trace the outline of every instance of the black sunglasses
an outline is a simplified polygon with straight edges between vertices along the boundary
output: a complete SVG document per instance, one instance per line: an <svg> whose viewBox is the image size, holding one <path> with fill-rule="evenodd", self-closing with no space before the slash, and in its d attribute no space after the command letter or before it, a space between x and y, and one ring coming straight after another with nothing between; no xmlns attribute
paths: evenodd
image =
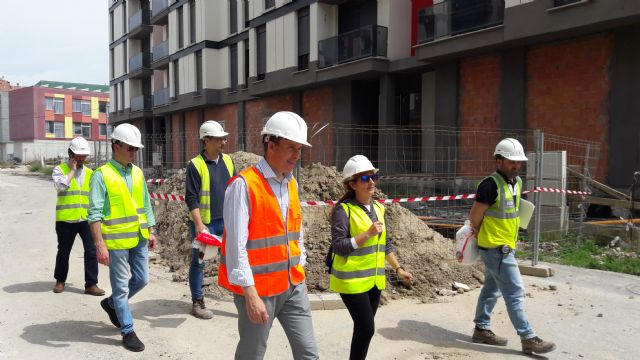
<svg viewBox="0 0 640 360"><path fill-rule="evenodd" d="M134 147L129 145L127 149L128 152L136 152L140 149L136 147Z"/></svg>
<svg viewBox="0 0 640 360"><path fill-rule="evenodd" d="M370 175L361 175L359 178L361 181L366 183L367 182L371 179L372 180L375 182L378 181L379 177L379 175L377 174L372 174Z"/></svg>

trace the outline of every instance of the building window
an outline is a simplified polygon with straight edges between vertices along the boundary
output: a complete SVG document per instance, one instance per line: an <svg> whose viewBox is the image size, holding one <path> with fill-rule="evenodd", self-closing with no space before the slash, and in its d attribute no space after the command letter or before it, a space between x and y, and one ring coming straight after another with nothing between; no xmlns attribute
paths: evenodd
<svg viewBox="0 0 640 360"><path fill-rule="evenodd" d="M83 123L82 126L82 136L86 139L90 139L91 137L91 124L87 123Z"/></svg>
<svg viewBox="0 0 640 360"><path fill-rule="evenodd" d="M99 102L99 113L108 113L108 103L106 102Z"/></svg>
<svg viewBox="0 0 640 360"><path fill-rule="evenodd" d="M119 107L118 102L118 86L116 83L113 87L113 92L114 107L114 111L118 111ZM120 107L122 106L121 104Z"/></svg>
<svg viewBox="0 0 640 360"><path fill-rule="evenodd" d="M52 110L54 109L54 105L53 98L49 97L45 97L45 110Z"/></svg>
<svg viewBox="0 0 640 360"><path fill-rule="evenodd" d="M248 86L249 81L250 61L249 41L248 40L244 40L244 55L245 53L244 60L244 85L246 89Z"/></svg>
<svg viewBox="0 0 640 360"><path fill-rule="evenodd" d="M83 100L81 103L82 108L82 112L83 116L90 116L91 114L91 102L87 100Z"/></svg>
<svg viewBox="0 0 640 360"><path fill-rule="evenodd" d="M73 123L73 131L74 135L82 135L82 124L80 123Z"/></svg>
<svg viewBox="0 0 640 360"><path fill-rule="evenodd" d="M124 110L125 108L125 95L124 82L121 82L120 85L120 98L121 110Z"/></svg>
<svg viewBox="0 0 640 360"><path fill-rule="evenodd" d="M310 25L309 6L301 9L297 11L298 23L298 70L303 70L308 69L309 65L310 39Z"/></svg>
<svg viewBox="0 0 640 360"><path fill-rule="evenodd" d="M266 25L262 25L256 28L257 36L257 79L262 81L265 77L266 69Z"/></svg>
<svg viewBox="0 0 640 360"><path fill-rule="evenodd" d="M128 72L128 64L127 45L127 41L124 41L123 44L124 48L123 49L123 68L125 73Z"/></svg>
<svg viewBox="0 0 640 360"><path fill-rule="evenodd" d="M122 6L123 6L122 17L123 22L122 23L122 28L124 33L127 33L127 23L128 21L126 1L123 1Z"/></svg>
<svg viewBox="0 0 640 360"><path fill-rule="evenodd" d="M99 124L99 136L107 136L107 125L105 124Z"/></svg>
<svg viewBox="0 0 640 360"><path fill-rule="evenodd" d="M178 48L183 48L184 46L184 40L183 19L183 7L179 7L178 10L177 17L178 17L177 21L178 33Z"/></svg>
<svg viewBox="0 0 640 360"><path fill-rule="evenodd" d="M110 41L113 42L114 40L114 16L113 12L111 12L109 13L110 21Z"/></svg>
<svg viewBox="0 0 640 360"><path fill-rule="evenodd" d="M238 86L238 48L237 44L229 46L230 54L230 88L233 90L237 90Z"/></svg>
<svg viewBox="0 0 640 360"><path fill-rule="evenodd" d="M115 75L114 69L115 63L114 65L115 60L114 53L114 49L110 49L110 78L113 79Z"/></svg>
<svg viewBox="0 0 640 360"><path fill-rule="evenodd" d="M53 134L54 132L54 122L52 121L46 121L45 124L45 134Z"/></svg>
<svg viewBox="0 0 640 360"><path fill-rule="evenodd" d="M244 27L247 28L249 27L249 0L243 0L243 4L244 20Z"/></svg>
<svg viewBox="0 0 640 360"><path fill-rule="evenodd" d="M73 99L72 102L72 112L80 112L82 111L81 100L77 99Z"/></svg>
<svg viewBox="0 0 640 360"><path fill-rule="evenodd" d="M173 62L174 91L174 98L177 98L180 92L179 89L179 64L178 60L177 60Z"/></svg>
<svg viewBox="0 0 640 360"><path fill-rule="evenodd" d="M53 100L54 114L64 114L64 99L62 98L54 98Z"/></svg>
<svg viewBox="0 0 640 360"><path fill-rule="evenodd" d="M64 123L62 122L53 122L53 132L56 138L64 138Z"/></svg>
<svg viewBox="0 0 640 360"><path fill-rule="evenodd" d="M202 92L203 84L202 80L203 76L202 71L202 51L200 50L195 53L195 65L196 69L195 74L196 80L195 78L196 86L196 94L201 94Z"/></svg>
<svg viewBox="0 0 640 360"><path fill-rule="evenodd" d="M191 0L190 3L190 43L192 44L196 42L196 5L194 0Z"/></svg>
<svg viewBox="0 0 640 360"><path fill-rule="evenodd" d="M232 34L236 33L238 31L237 20L238 16L237 11L237 0L229 0L229 33Z"/></svg>
<svg viewBox="0 0 640 360"><path fill-rule="evenodd" d="M265 0L264 2L265 6L265 10L270 9L274 7L275 7L275 0Z"/></svg>

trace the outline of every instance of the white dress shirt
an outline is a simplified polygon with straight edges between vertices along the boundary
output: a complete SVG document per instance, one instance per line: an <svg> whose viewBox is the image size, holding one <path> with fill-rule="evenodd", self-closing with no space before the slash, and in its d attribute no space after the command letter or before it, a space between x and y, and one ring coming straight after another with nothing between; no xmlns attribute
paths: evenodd
<svg viewBox="0 0 640 360"><path fill-rule="evenodd" d="M60 166L55 166L52 173L52 178L54 182L54 185L58 192L66 191L70 187L70 182L68 179L68 175L63 174L62 170L61 170ZM79 187L82 188L85 173L84 171L84 166L78 168L75 173L74 177ZM68 164L70 169L72 167Z"/></svg>
<svg viewBox="0 0 640 360"><path fill-rule="evenodd" d="M248 225L250 217L250 208L247 185L243 177L237 177L226 189L223 209L226 241L226 265L230 283L244 287L255 285L246 247L248 239ZM287 214L289 202L288 185L292 178L292 173L286 174L283 180L279 181L275 173L264 158L261 158L256 167L266 180L273 192L279 204L285 227L287 227ZM301 266L306 265L306 252L303 242L303 231L301 227L299 243L301 252L300 259Z"/></svg>

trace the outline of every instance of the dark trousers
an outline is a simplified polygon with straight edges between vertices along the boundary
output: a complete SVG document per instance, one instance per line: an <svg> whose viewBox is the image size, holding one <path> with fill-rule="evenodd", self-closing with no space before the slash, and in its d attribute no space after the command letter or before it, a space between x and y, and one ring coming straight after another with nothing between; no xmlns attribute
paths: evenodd
<svg viewBox="0 0 640 360"><path fill-rule="evenodd" d="M352 318L354 323L354 330L352 338L349 360L362 360L366 359L367 354L370 342L375 332L375 327L374 318L380 301L381 291L375 286L370 290L364 293L352 294L340 294L340 295Z"/></svg>
<svg viewBox="0 0 640 360"><path fill-rule="evenodd" d="M87 221L75 223L71 223L60 221L56 221L56 230L58 241L58 248L54 273L54 278L59 282L66 282L69 266L69 257L77 234L79 234L82 239L84 250L85 289L98 283L98 265L97 261L96 248L91 235L90 228Z"/></svg>

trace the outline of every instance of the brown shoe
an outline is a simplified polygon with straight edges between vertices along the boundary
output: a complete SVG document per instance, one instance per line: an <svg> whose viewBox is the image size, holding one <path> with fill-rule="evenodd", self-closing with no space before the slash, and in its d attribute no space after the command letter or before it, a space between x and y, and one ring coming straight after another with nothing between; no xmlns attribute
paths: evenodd
<svg viewBox="0 0 640 360"><path fill-rule="evenodd" d="M523 340L521 341L522 345L522 352L528 354L536 353L537 354L542 354L550 352L556 349L556 345L551 342L543 340L537 336L530 339Z"/></svg>
<svg viewBox="0 0 640 360"><path fill-rule="evenodd" d="M61 293L63 292L65 287L65 283L63 282L56 282L55 286L53 288L53 292L56 293Z"/></svg>
<svg viewBox="0 0 640 360"><path fill-rule="evenodd" d="M194 302L193 302L191 314L197 318L202 319L209 319L213 318L213 312L207 309L204 302L204 299L199 299Z"/></svg>
<svg viewBox="0 0 640 360"><path fill-rule="evenodd" d="M102 296L106 293L105 292L102 288L101 290L97 285L93 285L85 289L84 293L89 295L98 296Z"/></svg>
<svg viewBox="0 0 640 360"><path fill-rule="evenodd" d="M508 339L498 336L492 331L488 329L480 329L476 327L473 334L472 339L473 343L482 343L490 345L501 346L506 346L508 342Z"/></svg>

